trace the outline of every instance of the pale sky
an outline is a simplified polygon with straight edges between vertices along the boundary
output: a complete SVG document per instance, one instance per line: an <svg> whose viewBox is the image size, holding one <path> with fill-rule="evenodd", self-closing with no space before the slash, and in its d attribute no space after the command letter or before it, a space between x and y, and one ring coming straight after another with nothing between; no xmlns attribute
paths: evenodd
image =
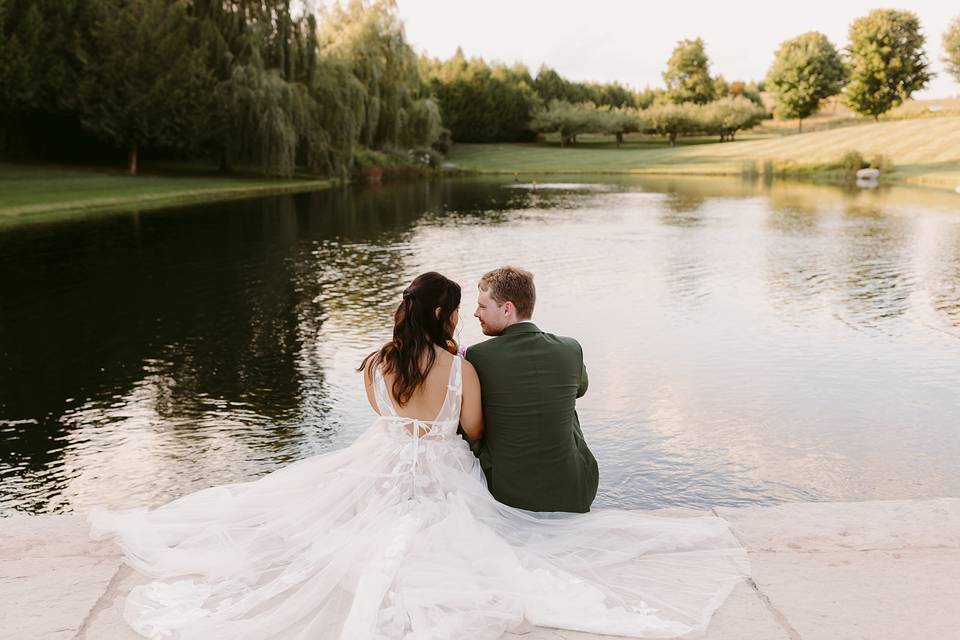
<svg viewBox="0 0 960 640"><path fill-rule="evenodd" d="M461 45L466 55L509 63L524 62L534 74L543 62L571 80L617 81L637 89L662 86L661 74L677 40L702 36L711 62L711 73L721 73L729 80L763 80L780 42L810 30L822 31L839 48L844 48L850 22L876 8L908 9L918 15L927 41L927 54L936 76L918 98L960 97L960 85L944 71L941 37L953 17L960 14L960 4L947 0L922 0L895 3L860 0L807 0L800 2L736 0L714 2L614 0L397 0L408 39L418 52L446 59Z"/></svg>

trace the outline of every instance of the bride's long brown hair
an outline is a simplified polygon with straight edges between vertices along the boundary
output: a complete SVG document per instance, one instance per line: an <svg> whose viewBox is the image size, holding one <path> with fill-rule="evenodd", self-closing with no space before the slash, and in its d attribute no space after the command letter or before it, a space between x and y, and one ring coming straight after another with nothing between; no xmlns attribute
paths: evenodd
<svg viewBox="0 0 960 640"><path fill-rule="evenodd" d="M403 299L396 310L393 338L380 349L368 355L361 364L357 371L382 365L384 374L395 374L392 390L393 395L401 406L405 405L424 381L437 360L434 345L446 349L453 340L450 319L455 310L459 307L461 299L461 286L437 272L427 272L417 277L403 292ZM439 317L435 311L440 308Z"/></svg>

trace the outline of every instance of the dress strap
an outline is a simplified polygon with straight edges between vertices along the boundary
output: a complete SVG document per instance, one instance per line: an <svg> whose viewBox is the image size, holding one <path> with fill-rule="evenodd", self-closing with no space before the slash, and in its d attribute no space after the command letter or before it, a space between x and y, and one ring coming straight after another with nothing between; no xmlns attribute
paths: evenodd
<svg viewBox="0 0 960 640"><path fill-rule="evenodd" d="M374 393L380 413L382 417L397 417L386 383L385 377L383 374L381 366L378 364L373 371Z"/></svg>
<svg viewBox="0 0 960 640"><path fill-rule="evenodd" d="M448 382L447 389L454 392L457 396L462 394L462 360L460 356L455 355L453 365L452 364Z"/></svg>

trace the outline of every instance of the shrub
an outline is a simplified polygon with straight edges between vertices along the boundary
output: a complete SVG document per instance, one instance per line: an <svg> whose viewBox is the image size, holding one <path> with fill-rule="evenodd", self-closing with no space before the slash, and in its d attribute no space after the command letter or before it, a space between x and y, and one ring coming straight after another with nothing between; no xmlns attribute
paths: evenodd
<svg viewBox="0 0 960 640"><path fill-rule="evenodd" d="M453 140L451 130L446 128L442 128L438 137L431 145L434 150L445 156L448 154L453 145Z"/></svg>
<svg viewBox="0 0 960 640"><path fill-rule="evenodd" d="M868 164L870 168L874 168L884 172L890 171L893 167L892 161L886 155L878 154L871 158Z"/></svg>
<svg viewBox="0 0 960 640"><path fill-rule="evenodd" d="M383 152L363 147L359 147L354 154L354 165L355 169L361 171L376 166L380 167L392 164L391 159Z"/></svg>
<svg viewBox="0 0 960 640"><path fill-rule="evenodd" d="M871 166L865 160L862 154L857 151L848 151L839 159L838 168L845 173L849 173L854 174L861 169Z"/></svg>

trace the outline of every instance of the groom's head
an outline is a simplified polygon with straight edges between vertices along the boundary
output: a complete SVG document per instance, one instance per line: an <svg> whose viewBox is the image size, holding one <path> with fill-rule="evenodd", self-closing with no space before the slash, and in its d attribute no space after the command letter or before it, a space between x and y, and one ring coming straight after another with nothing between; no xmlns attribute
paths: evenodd
<svg viewBox="0 0 960 640"><path fill-rule="evenodd" d="M536 293L532 274L525 270L509 266L505 266L484 274L478 283L478 305L474 315L480 322L483 334L493 336L498 335L507 327L520 321L528 320L532 317L536 298Z"/></svg>

